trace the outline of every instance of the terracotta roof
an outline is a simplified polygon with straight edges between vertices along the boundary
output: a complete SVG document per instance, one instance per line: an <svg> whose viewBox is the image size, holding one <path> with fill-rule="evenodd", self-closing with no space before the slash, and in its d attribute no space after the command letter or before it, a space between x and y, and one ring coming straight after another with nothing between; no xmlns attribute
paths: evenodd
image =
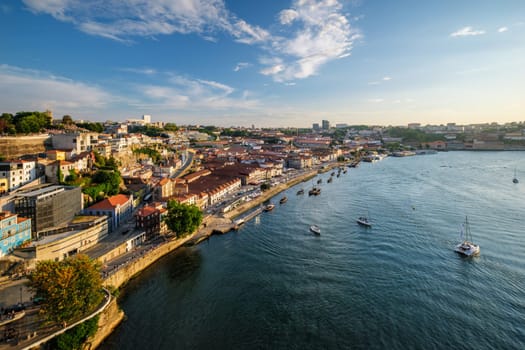
<svg viewBox="0 0 525 350"><path fill-rule="evenodd" d="M151 215L158 211L159 210L152 206L146 206L142 208L137 212L137 216L146 217Z"/></svg>
<svg viewBox="0 0 525 350"><path fill-rule="evenodd" d="M117 205L122 205L126 203L129 199L131 197L121 194L119 194L105 199L87 208L87 210L109 210L113 209L117 207Z"/></svg>
<svg viewBox="0 0 525 350"><path fill-rule="evenodd" d="M161 186L162 186L166 184L170 181L168 178L164 178L157 183Z"/></svg>

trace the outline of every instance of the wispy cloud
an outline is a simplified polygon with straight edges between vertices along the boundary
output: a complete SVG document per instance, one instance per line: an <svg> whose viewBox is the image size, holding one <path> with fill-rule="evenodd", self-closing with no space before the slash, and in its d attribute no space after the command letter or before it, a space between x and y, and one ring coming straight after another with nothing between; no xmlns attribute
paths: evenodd
<svg viewBox="0 0 525 350"><path fill-rule="evenodd" d="M371 85L380 85L384 82L387 82L392 80L392 77L388 76L384 76L381 80L382 81L371 81L366 84Z"/></svg>
<svg viewBox="0 0 525 350"><path fill-rule="evenodd" d="M236 72L237 72L250 66L252 64L245 62L239 62L234 68L233 70Z"/></svg>
<svg viewBox="0 0 525 350"><path fill-rule="evenodd" d="M474 30L471 26L467 26L465 27L460 29L450 34L451 37L457 37L472 36L476 36L485 34L485 31L483 30Z"/></svg>
<svg viewBox="0 0 525 350"><path fill-rule="evenodd" d="M144 75L154 75L158 72L154 69L150 68L119 68L118 70L120 71L127 72Z"/></svg>
<svg viewBox="0 0 525 350"><path fill-rule="evenodd" d="M164 85L137 85L136 90L144 96L145 104L153 106L158 109L192 110L196 110L204 108L219 109L252 109L259 106L258 100L250 98L251 93L247 91L237 92L234 88L220 82L198 79L194 79L174 74L170 74L168 79Z"/></svg>
<svg viewBox="0 0 525 350"><path fill-rule="evenodd" d="M128 43L134 37L148 37L178 33L184 34L195 33L200 35L207 40L213 40L213 34L218 31L225 31L231 34L237 41L245 43L252 43L265 40L269 34L264 30L256 26L252 26L244 21L239 19L227 10L223 0L174 0L170 1L160 0L94 0L87 3L83 0L23 0L26 6L35 13L46 13L61 21L73 23L80 31L90 34Z"/></svg>
<svg viewBox="0 0 525 350"><path fill-rule="evenodd" d="M502 33L508 31L508 27L504 26L502 28L501 26L498 30L498 33Z"/></svg>
<svg viewBox="0 0 525 350"><path fill-rule="evenodd" d="M6 111L16 111L28 109L39 110L49 109L55 111L64 111L64 113L72 113L89 110L98 110L107 107L110 103L120 99L99 87L61 77L45 72L27 69L6 65L0 65L0 92L2 108Z"/></svg>
<svg viewBox="0 0 525 350"><path fill-rule="evenodd" d="M291 8L282 10L279 15L279 20L282 27L281 33L287 32L287 36L275 36L271 38L271 45L268 51L277 63L267 66L261 70L261 74L270 75L276 81L281 82L309 77L316 74L323 65L331 61L350 55L353 42L361 36L357 31L352 29L348 20L343 12L343 7L338 0L326 0L322 1L306 0L295 0Z"/></svg>
<svg viewBox="0 0 525 350"><path fill-rule="evenodd" d="M154 38L159 35L182 34L198 34L205 40L215 41L219 33L228 33L235 42L251 45L258 45L271 60L278 63L263 65L259 73L272 77L274 81L283 82L306 78L317 74L322 67L329 62L349 56L354 42L362 37L358 30L352 28L343 7L343 0L293 0L291 7L281 11L277 16L278 22L270 27L278 35L273 35L270 31L245 21L226 8L225 0L93 0L86 4L85 0L23 0L28 9L36 13L44 13L52 16L58 20L73 24L76 28L86 33L126 43L132 43L135 37L145 37ZM245 67L237 65L235 72Z"/></svg>
<svg viewBox="0 0 525 350"><path fill-rule="evenodd" d="M382 98L373 98L366 100L371 103L380 103L384 102L384 99Z"/></svg>

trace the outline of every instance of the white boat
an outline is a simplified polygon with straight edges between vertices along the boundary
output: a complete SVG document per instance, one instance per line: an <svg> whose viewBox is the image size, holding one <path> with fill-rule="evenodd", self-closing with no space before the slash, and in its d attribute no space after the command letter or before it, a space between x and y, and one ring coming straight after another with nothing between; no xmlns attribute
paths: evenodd
<svg viewBox="0 0 525 350"><path fill-rule="evenodd" d="M269 204L264 207L264 211L268 212L273 210L275 207L275 205L273 204Z"/></svg>
<svg viewBox="0 0 525 350"><path fill-rule="evenodd" d="M319 235L320 235L321 231L319 227L316 225L311 225L310 227L310 231L311 231L316 234Z"/></svg>
<svg viewBox="0 0 525 350"><path fill-rule="evenodd" d="M369 218L365 216L361 216L355 221L359 224L363 226L370 227L372 226L372 224L369 219Z"/></svg>
<svg viewBox="0 0 525 350"><path fill-rule="evenodd" d="M455 251L458 253L468 257L473 256L479 255L480 251L480 247L472 242L472 238L468 221L466 216L465 221L460 230L460 238L462 242L455 246Z"/></svg>

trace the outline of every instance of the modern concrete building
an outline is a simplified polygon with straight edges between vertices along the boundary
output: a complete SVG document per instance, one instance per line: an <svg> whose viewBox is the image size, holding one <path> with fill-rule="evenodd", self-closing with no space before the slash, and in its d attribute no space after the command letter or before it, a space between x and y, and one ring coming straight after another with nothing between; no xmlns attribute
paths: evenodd
<svg viewBox="0 0 525 350"><path fill-rule="evenodd" d="M13 254L19 257L27 259L42 260L50 260L59 261L82 252L94 246L107 236L108 232L108 222L106 217L82 216L78 216L73 219L68 226L42 237L38 240L32 242L29 246L15 249Z"/></svg>
<svg viewBox="0 0 525 350"><path fill-rule="evenodd" d="M322 129L325 130L329 130L330 128L330 122L327 120L322 120Z"/></svg>
<svg viewBox="0 0 525 350"><path fill-rule="evenodd" d="M38 238L39 231L45 230L65 225L77 214L82 210L83 205L81 187L63 186L54 185L32 190L28 190L17 194L15 200L15 212L24 217L31 218L31 222L33 239Z"/></svg>
<svg viewBox="0 0 525 350"><path fill-rule="evenodd" d="M26 218L18 217L19 215L8 212L0 212L0 257L12 253L13 249L31 240L31 220Z"/></svg>

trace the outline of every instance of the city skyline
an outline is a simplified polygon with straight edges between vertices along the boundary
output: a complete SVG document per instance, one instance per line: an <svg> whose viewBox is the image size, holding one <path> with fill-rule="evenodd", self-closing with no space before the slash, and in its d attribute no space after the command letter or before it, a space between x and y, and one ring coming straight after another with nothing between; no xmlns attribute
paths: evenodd
<svg viewBox="0 0 525 350"><path fill-rule="evenodd" d="M0 31L4 34L0 46L0 104L3 112L51 109L56 119L67 113L76 118L96 121L132 119L148 113L156 121L192 124L279 126L308 127L324 119L333 124L405 125L412 122L425 124L507 122L524 120L525 72L525 3L518 1L437 2L433 3L413 1L389 2L320 0L304 0L257 3L215 0L157 1L93 1L86 5L84 1L10 0L0 5Z"/></svg>

